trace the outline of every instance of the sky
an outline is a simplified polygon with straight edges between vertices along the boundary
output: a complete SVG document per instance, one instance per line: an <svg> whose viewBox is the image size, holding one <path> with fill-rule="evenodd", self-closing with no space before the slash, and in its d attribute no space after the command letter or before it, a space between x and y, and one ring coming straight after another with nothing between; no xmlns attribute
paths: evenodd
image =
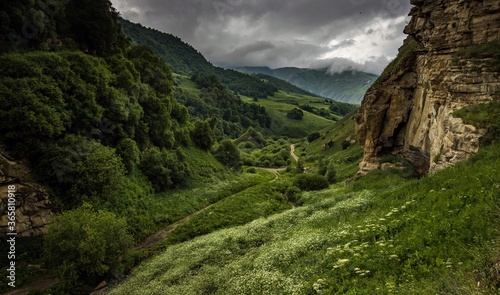
<svg viewBox="0 0 500 295"><path fill-rule="evenodd" d="M317 68L328 68L330 72L335 73L347 70L355 70L379 74L396 55L405 37L403 30L409 20L408 14L411 8L410 0L111 0L113 5L125 19L178 36L199 51L213 64L224 67L251 66Z"/></svg>

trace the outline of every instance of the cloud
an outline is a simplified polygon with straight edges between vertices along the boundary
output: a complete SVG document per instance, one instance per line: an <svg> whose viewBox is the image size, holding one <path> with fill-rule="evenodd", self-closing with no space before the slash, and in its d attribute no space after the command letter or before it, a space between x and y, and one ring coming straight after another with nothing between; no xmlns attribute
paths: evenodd
<svg viewBox="0 0 500 295"><path fill-rule="evenodd" d="M174 34L193 46L214 64L226 66L241 66L248 65L278 67L290 66L309 67L331 60L336 63L343 60L351 61L353 65L365 65L366 69L379 66L375 71L380 72L384 66L382 62L394 58L404 38L403 29L406 23L410 5L408 0L296 0L292 1L272 0L112 0L113 4L125 18L162 31Z"/></svg>
<svg viewBox="0 0 500 295"><path fill-rule="evenodd" d="M327 72L333 74L340 73L344 71L358 71L376 74L380 74L382 69L390 62L390 59L384 56L375 57L373 56L363 62L356 62L352 60L344 58L335 58L329 59L324 61L324 63L329 65Z"/></svg>

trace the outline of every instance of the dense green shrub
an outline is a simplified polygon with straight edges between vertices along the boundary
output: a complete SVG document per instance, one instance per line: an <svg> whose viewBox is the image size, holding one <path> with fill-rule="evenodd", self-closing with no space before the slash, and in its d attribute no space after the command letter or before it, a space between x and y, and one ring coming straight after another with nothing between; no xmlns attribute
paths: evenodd
<svg viewBox="0 0 500 295"><path fill-rule="evenodd" d="M223 164L231 168L235 169L239 169L241 165L240 156L240 152L231 140L226 139L220 142L218 146L216 146L212 153L217 160Z"/></svg>
<svg viewBox="0 0 500 295"><path fill-rule="evenodd" d="M160 192L170 188L175 188L181 186L185 180L191 173L188 165L186 161L186 157L181 148L175 151L168 151L165 149L160 149L156 147L153 147L143 153L140 165L140 169L148 178L152 183L155 191Z"/></svg>
<svg viewBox="0 0 500 295"><path fill-rule="evenodd" d="M132 238L127 232L127 225L124 219L117 218L114 214L103 211L95 211L89 206L84 206L77 209L66 212L56 218L45 236L45 261L48 266L58 269L63 285L70 288L78 283L83 278L89 279L109 274L118 267L119 257L131 246ZM69 289L67 294L75 293Z"/></svg>
<svg viewBox="0 0 500 295"><path fill-rule="evenodd" d="M122 161L126 168L129 173L140 163L140 152L138 147L135 141L129 138L125 138L119 142L116 149L116 153L121 157Z"/></svg>
<svg viewBox="0 0 500 295"><path fill-rule="evenodd" d="M42 156L37 163L36 170L42 180L51 185L61 198L63 204L71 208L81 205L83 201L91 202L112 201L116 196L117 188L124 175L125 170L121 159L116 154L114 149L102 145L96 141L90 140L82 136L68 135L64 139L60 140L49 146L42 152Z"/></svg>
<svg viewBox="0 0 500 295"><path fill-rule="evenodd" d="M298 174L295 178L293 184L300 189L304 191L308 191L321 190L329 187L329 183L326 177L323 176L318 174Z"/></svg>
<svg viewBox="0 0 500 295"><path fill-rule="evenodd" d="M296 163L295 172L298 173L303 173L305 169L305 167L303 161L299 159Z"/></svg>
<svg viewBox="0 0 500 295"><path fill-rule="evenodd" d="M255 174L257 171L255 167L250 167L245 171L248 173Z"/></svg>
<svg viewBox="0 0 500 295"><path fill-rule="evenodd" d="M344 150L348 149L351 145L350 141L344 140L342 143L342 149Z"/></svg>
<svg viewBox="0 0 500 295"><path fill-rule="evenodd" d="M294 108L288 112L286 116L291 119L298 120L302 120L304 115L304 113L301 109L297 108Z"/></svg>
<svg viewBox="0 0 500 295"><path fill-rule="evenodd" d="M321 134L318 132L314 132L310 134L307 137L308 142L312 142L321 137Z"/></svg>
<svg viewBox="0 0 500 295"><path fill-rule="evenodd" d="M213 128L216 123L212 120L207 120L203 121L197 121L194 123L194 127L191 133L191 138L194 144L198 146L201 149L207 151L211 148L214 142L214 135ZM213 122L213 125L210 123Z"/></svg>

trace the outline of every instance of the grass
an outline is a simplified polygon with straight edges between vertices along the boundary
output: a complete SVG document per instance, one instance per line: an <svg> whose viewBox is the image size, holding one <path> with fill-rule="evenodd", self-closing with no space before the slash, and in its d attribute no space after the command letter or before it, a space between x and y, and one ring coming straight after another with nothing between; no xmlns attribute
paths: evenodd
<svg viewBox="0 0 500 295"><path fill-rule="evenodd" d="M481 294L497 294L500 279L493 269L500 253L496 250L499 245L500 172L500 145L496 144L484 149L470 160L418 180L406 180L391 172L379 172L357 180L347 187L339 184L320 192L303 193L301 197L302 207L256 220L244 225L221 230L166 248L164 252L140 265L124 283L110 290L109 294Z"/></svg>
<svg viewBox="0 0 500 295"><path fill-rule="evenodd" d="M201 94L201 91L195 82L190 80L190 78L186 76L173 73L174 81L183 89L197 95Z"/></svg>
<svg viewBox="0 0 500 295"><path fill-rule="evenodd" d="M296 154L299 155L306 165L315 168L320 158L324 161L334 161L337 172L337 178L341 181L354 175L358 169L358 164L364 154L358 143L350 144L348 148L344 149L342 145L345 140L349 138L355 141L354 130L355 124L352 113L336 123L331 125L320 131L321 137L309 144L305 139L296 145ZM321 148L330 141L333 141L333 146L324 152Z"/></svg>
<svg viewBox="0 0 500 295"><path fill-rule="evenodd" d="M500 40L496 40L487 43L470 46L462 49L458 51L454 54L453 59L454 64L459 64L463 66L466 64L466 60L476 60L483 59L488 69L494 72L500 72L500 53L498 49L500 46Z"/></svg>
<svg viewBox="0 0 500 295"><path fill-rule="evenodd" d="M304 116L302 120L296 120L286 117L286 114L291 110L298 106L285 102L285 99L277 100L271 98L267 99L259 99L257 104L264 106L272 119L272 123L270 128L273 135L290 137L295 138L299 138L307 136L308 134L322 129L330 125L334 124L334 121L328 120L320 116L304 111ZM242 100L246 102L253 102L253 99L248 97L242 96ZM318 98L310 97L316 101L319 100ZM284 93L281 91L281 98L283 98ZM293 100L293 97L289 98Z"/></svg>
<svg viewBox="0 0 500 295"><path fill-rule="evenodd" d="M399 53L397 57L385 68L383 72L380 76L375 82L374 85L375 85L379 82L384 80L392 74L394 70L396 70L400 64L414 53L418 46L418 43L414 40L412 40L406 44Z"/></svg>
<svg viewBox="0 0 500 295"><path fill-rule="evenodd" d="M488 128L486 135L481 139L480 144L483 146L488 145L500 138L500 124L498 119L500 115L500 104L497 97L497 101L491 103L474 105L468 106L461 109L456 110L453 114L455 116L463 119L464 123L474 125L481 128Z"/></svg>
<svg viewBox="0 0 500 295"><path fill-rule="evenodd" d="M185 241L214 231L220 229L245 224L259 218L268 216L291 208L291 206L282 195L278 192L273 184L266 183L251 187L227 198L215 204L211 207L196 215L191 218L185 223L175 229L167 241L167 243L175 243ZM257 169L258 173L266 173L270 179L275 178L274 174Z"/></svg>

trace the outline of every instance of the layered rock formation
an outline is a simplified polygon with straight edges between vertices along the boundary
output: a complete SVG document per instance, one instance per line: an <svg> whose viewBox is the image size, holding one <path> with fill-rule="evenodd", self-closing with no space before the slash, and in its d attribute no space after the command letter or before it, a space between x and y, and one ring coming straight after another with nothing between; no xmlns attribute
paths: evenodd
<svg viewBox="0 0 500 295"><path fill-rule="evenodd" d="M1 214L0 221L0 234L9 233L7 208L8 204L8 186L14 185L16 189L15 196L16 201L15 205L16 227L16 231L20 237L27 237L42 234L47 232L47 225L51 223L53 216L51 209L49 197L44 188L29 180L30 171L25 165L20 162L14 160L6 154L5 150L0 147L0 210Z"/></svg>
<svg viewBox="0 0 500 295"><path fill-rule="evenodd" d="M421 174L436 170L466 158L477 151L479 147L479 141L486 131L463 123L461 119L453 117L453 111L469 105L490 102L498 99L500 91L500 75L490 67L487 59L456 60L456 52L466 47L500 40L500 0L410 0L414 6L410 13L412 18L404 32L410 35L401 49L398 58L366 94L357 117L356 132L360 143L364 149L364 158L360 166L360 174L379 168L378 158L388 154L399 154L412 162Z"/></svg>

